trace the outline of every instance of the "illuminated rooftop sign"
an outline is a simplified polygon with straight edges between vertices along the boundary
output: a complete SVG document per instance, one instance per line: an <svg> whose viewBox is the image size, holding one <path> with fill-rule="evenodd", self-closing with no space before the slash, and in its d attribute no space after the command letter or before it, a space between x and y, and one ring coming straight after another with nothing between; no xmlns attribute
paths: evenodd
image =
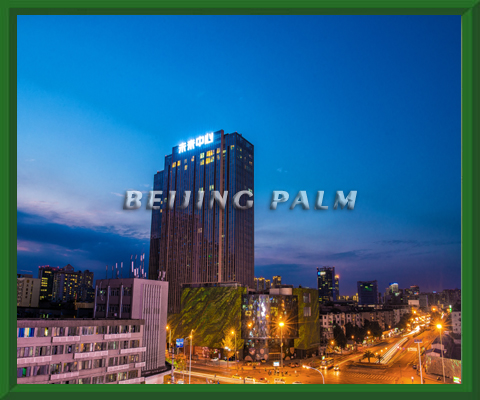
<svg viewBox="0 0 480 400"><path fill-rule="evenodd" d="M189 150L192 150L196 148L194 147L200 147L205 144L205 145L213 143L213 132L197 137L196 139L192 139L186 142L180 143L178 153L181 154Z"/></svg>

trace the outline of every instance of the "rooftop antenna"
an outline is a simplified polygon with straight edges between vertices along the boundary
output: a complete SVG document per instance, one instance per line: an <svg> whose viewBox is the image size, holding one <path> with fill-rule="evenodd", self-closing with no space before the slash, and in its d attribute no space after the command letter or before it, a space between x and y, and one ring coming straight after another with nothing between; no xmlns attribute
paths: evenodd
<svg viewBox="0 0 480 400"><path fill-rule="evenodd" d="M121 262L121 278L123 278L123 262Z"/></svg>
<svg viewBox="0 0 480 400"><path fill-rule="evenodd" d="M108 279L108 265L106 265L106 279Z"/></svg>

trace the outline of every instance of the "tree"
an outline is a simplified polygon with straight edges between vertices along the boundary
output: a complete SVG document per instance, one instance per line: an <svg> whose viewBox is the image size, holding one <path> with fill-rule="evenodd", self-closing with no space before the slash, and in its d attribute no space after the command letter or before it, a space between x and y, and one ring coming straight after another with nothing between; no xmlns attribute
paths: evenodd
<svg viewBox="0 0 480 400"><path fill-rule="evenodd" d="M412 314L410 313L406 314L403 314L400 319L396 326L397 328L403 330L407 328L407 323L409 323L410 319L411 317L412 319Z"/></svg>
<svg viewBox="0 0 480 400"><path fill-rule="evenodd" d="M374 357L377 359L378 363L379 364L380 364L381 360L383 357L383 355L379 354L378 354Z"/></svg>
<svg viewBox="0 0 480 400"><path fill-rule="evenodd" d="M336 343L339 347L343 349L346 347L347 343L347 339L341 327L337 325L335 325L333 331L334 339Z"/></svg>
<svg viewBox="0 0 480 400"><path fill-rule="evenodd" d="M232 357L235 353L235 349L233 348L235 347L234 338L232 336L230 331L225 331L224 333L224 337L222 341L222 347L226 352L228 358Z"/></svg>
<svg viewBox="0 0 480 400"><path fill-rule="evenodd" d="M369 350L365 351L363 355L362 360L364 359L368 359L369 364L370 363L370 359L375 357L374 353Z"/></svg>

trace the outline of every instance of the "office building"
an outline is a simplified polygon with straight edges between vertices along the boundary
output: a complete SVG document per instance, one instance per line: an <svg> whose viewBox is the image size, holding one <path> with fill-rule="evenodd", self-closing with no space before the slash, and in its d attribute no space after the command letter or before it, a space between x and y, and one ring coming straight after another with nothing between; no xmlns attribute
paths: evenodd
<svg viewBox="0 0 480 400"><path fill-rule="evenodd" d="M317 274L318 294L320 303L324 303L337 300L336 284L335 279L335 267L322 267L317 269Z"/></svg>
<svg viewBox="0 0 480 400"><path fill-rule="evenodd" d="M39 303L40 288L41 280L39 279L34 279L33 275L23 274L17 274L17 307L38 307Z"/></svg>
<svg viewBox="0 0 480 400"><path fill-rule="evenodd" d="M145 324L143 342L146 347L145 364L142 368L142 375L147 378L146 383L163 383L163 375L169 372L165 362L165 353L168 297L168 282L159 281L137 278L119 278L117 279L104 279L96 281L96 291L94 313L94 318L116 318L121 319L126 318L143 320Z"/></svg>
<svg viewBox="0 0 480 400"><path fill-rule="evenodd" d="M207 133L173 148L172 154L165 157L164 169L154 176L154 190L164 192L156 205L160 208L152 210L151 241L151 249L149 263L149 279L169 281L168 313L179 313L181 306L181 285L187 283L237 282L252 288L254 284L254 207L242 210L234 208L232 199L234 195L241 191L254 192L254 146L239 133L224 134L222 130L214 133ZM209 207L212 191L217 191L221 194L228 193L224 211L216 202L213 208ZM174 191L176 195L173 209L167 208L168 198ZM192 192L187 206L182 206L185 191ZM196 205L200 198L198 192L204 192L204 198L199 210ZM243 195L239 204L245 206L247 199L247 195Z"/></svg>
<svg viewBox="0 0 480 400"><path fill-rule="evenodd" d="M336 300L338 300L340 299L339 286L339 275L335 275L335 286Z"/></svg>
<svg viewBox="0 0 480 400"><path fill-rule="evenodd" d="M60 269L56 267L46 266L39 266L38 274L38 278L41 279L40 296L40 301L51 302L53 299L53 291L54 277L54 273Z"/></svg>
<svg viewBox="0 0 480 400"><path fill-rule="evenodd" d="M136 319L101 320L75 319L40 319L36 320L26 319L18 319L17 324L17 383L22 384L131 384L136 384L144 382L145 378L141 376L141 369L145 364L144 357L146 348L143 343L144 321Z"/></svg>
<svg viewBox="0 0 480 400"><path fill-rule="evenodd" d="M272 288L280 287L281 285L281 276L273 276L272 283Z"/></svg>
<svg viewBox="0 0 480 400"><path fill-rule="evenodd" d="M94 297L93 281L94 273L87 270L83 272L74 270L74 267L69 264L63 268L58 269L53 272L53 282L52 301L62 303L72 301L89 302L93 301Z"/></svg>
<svg viewBox="0 0 480 400"><path fill-rule="evenodd" d="M373 305L378 304L378 292L377 281L375 280L373 281L358 281L357 283L358 297L359 295L358 305Z"/></svg>

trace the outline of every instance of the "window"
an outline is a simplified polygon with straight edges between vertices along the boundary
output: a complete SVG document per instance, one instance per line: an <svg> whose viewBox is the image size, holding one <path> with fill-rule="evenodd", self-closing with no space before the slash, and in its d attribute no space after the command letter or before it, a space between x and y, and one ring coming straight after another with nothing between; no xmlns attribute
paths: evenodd
<svg viewBox="0 0 480 400"><path fill-rule="evenodd" d="M100 351L107 350L107 342L98 342L94 343L94 351Z"/></svg>
<svg viewBox="0 0 480 400"><path fill-rule="evenodd" d="M64 345L57 345L56 346L52 346L52 355L58 355L63 354Z"/></svg>
<svg viewBox="0 0 480 400"><path fill-rule="evenodd" d="M311 315L311 307L304 307L304 317L310 317Z"/></svg>
<svg viewBox="0 0 480 400"><path fill-rule="evenodd" d="M128 380L128 376L127 372L122 372L118 373L118 381Z"/></svg>
<svg viewBox="0 0 480 400"><path fill-rule="evenodd" d="M79 378L78 383L79 384L90 384L91 382L91 378L89 377L87 378Z"/></svg>
<svg viewBox="0 0 480 400"><path fill-rule="evenodd" d="M113 342L108 342L108 350L115 350L119 349L119 342L117 341L111 341Z"/></svg>
<svg viewBox="0 0 480 400"><path fill-rule="evenodd" d="M191 162L193 162L195 160L195 156L192 156L191 158Z"/></svg>
<svg viewBox="0 0 480 400"><path fill-rule="evenodd" d="M119 365L121 365L128 364L129 362L129 356L122 356L120 357L119 358Z"/></svg>
<svg viewBox="0 0 480 400"><path fill-rule="evenodd" d="M34 376L43 375L48 375L49 371L49 366L48 364L46 365L34 366L32 375Z"/></svg>
<svg viewBox="0 0 480 400"><path fill-rule="evenodd" d="M201 166L204 165L204 160L201 160L200 164Z"/></svg>
<svg viewBox="0 0 480 400"><path fill-rule="evenodd" d="M220 148L217 148L216 151L217 154L221 153L220 152Z"/></svg>
<svg viewBox="0 0 480 400"><path fill-rule="evenodd" d="M310 293L304 293L303 296L303 302L306 303L310 303L311 299L310 301Z"/></svg>
<svg viewBox="0 0 480 400"><path fill-rule="evenodd" d="M82 327L82 335L91 335L95 334L95 327L93 326L89 326L91 327Z"/></svg>
<svg viewBox="0 0 480 400"><path fill-rule="evenodd" d="M103 375L101 376L92 377L92 384L103 384L104 380L104 376Z"/></svg>
<svg viewBox="0 0 480 400"><path fill-rule="evenodd" d="M33 355L33 347L17 347L17 358L32 357Z"/></svg>
<svg viewBox="0 0 480 400"><path fill-rule="evenodd" d="M97 326L97 334L107 334L107 328L109 327L105 326Z"/></svg>
<svg viewBox="0 0 480 400"><path fill-rule="evenodd" d="M42 356L46 356L50 355L50 346L37 346L35 352L35 356L37 357Z"/></svg>
<svg viewBox="0 0 480 400"><path fill-rule="evenodd" d="M34 337L35 329L36 328L19 328L18 333L18 337L21 338L26 337L24 338Z"/></svg>
<svg viewBox="0 0 480 400"><path fill-rule="evenodd" d="M120 292L119 288L111 288L110 291L110 296L114 296L118 297L119 295L119 290Z"/></svg>
<svg viewBox="0 0 480 400"><path fill-rule="evenodd" d="M75 352L89 352L94 350L94 344L92 343L82 343L76 346L78 346Z"/></svg>
<svg viewBox="0 0 480 400"><path fill-rule="evenodd" d="M108 307L108 312L111 313L117 313L118 311L118 306L116 305L112 305Z"/></svg>
<svg viewBox="0 0 480 400"><path fill-rule="evenodd" d="M79 336L79 328L77 327L69 327L68 330L68 336Z"/></svg>
<svg viewBox="0 0 480 400"><path fill-rule="evenodd" d="M129 358L129 363L136 363L140 362L140 359L138 354L134 355L130 355Z"/></svg>
<svg viewBox="0 0 480 400"><path fill-rule="evenodd" d="M206 156L209 157L213 155L214 153L214 151L212 150L208 151L207 150Z"/></svg>
<svg viewBox="0 0 480 400"><path fill-rule="evenodd" d="M92 367L92 360L85 360L80 362L80 370L91 369Z"/></svg>
<svg viewBox="0 0 480 400"><path fill-rule="evenodd" d="M115 374L110 374L106 375L106 383L108 383L115 382L116 380L117 374L113 373Z"/></svg>
<svg viewBox="0 0 480 400"><path fill-rule="evenodd" d="M129 287L124 287L123 290L123 295L126 296L131 296L131 288Z"/></svg>
<svg viewBox="0 0 480 400"><path fill-rule="evenodd" d="M189 166L185 165L184 168L184 170L187 170L187 167Z"/></svg>
<svg viewBox="0 0 480 400"><path fill-rule="evenodd" d="M176 167L176 163L175 161L172 165L172 168L175 168Z"/></svg>
<svg viewBox="0 0 480 400"><path fill-rule="evenodd" d="M31 367L25 367L21 368L17 368L17 378L28 377L31 375Z"/></svg>
<svg viewBox="0 0 480 400"><path fill-rule="evenodd" d="M125 304L123 305L122 306L122 313L130 313L131 309L131 308L130 304Z"/></svg>
<svg viewBox="0 0 480 400"><path fill-rule="evenodd" d="M131 340L130 344L130 348L138 348L139 346L139 340ZM126 346L125 348L127 348Z"/></svg>
<svg viewBox="0 0 480 400"><path fill-rule="evenodd" d="M204 157L204 153L201 153L200 155L200 159L203 159Z"/></svg>
<svg viewBox="0 0 480 400"><path fill-rule="evenodd" d="M78 367L76 360L75 362L65 362L63 365L63 369L64 373L77 371L77 367Z"/></svg>
<svg viewBox="0 0 480 400"><path fill-rule="evenodd" d="M106 360L104 359L95 359L97 360L93 360L93 368L98 368L105 367L106 363Z"/></svg>
<svg viewBox="0 0 480 400"><path fill-rule="evenodd" d="M134 379L138 377L138 370L130 370L132 371L128 371L128 379Z"/></svg>
<svg viewBox="0 0 480 400"><path fill-rule="evenodd" d="M70 380L68 381L61 382L64 384L76 384L76 380Z"/></svg>
<svg viewBox="0 0 480 400"><path fill-rule="evenodd" d="M132 325L131 328L131 332L134 333L139 333L140 331L140 325Z"/></svg>
<svg viewBox="0 0 480 400"><path fill-rule="evenodd" d="M126 349L130 348L128 346L128 340L126 341L121 341L120 344L120 348L122 349Z"/></svg>
<svg viewBox="0 0 480 400"><path fill-rule="evenodd" d="M38 331L38 337L46 337L51 336L52 332L52 328L45 327L47 328L39 328Z"/></svg>
<svg viewBox="0 0 480 400"><path fill-rule="evenodd" d="M56 363L58 364L51 364L50 367L50 374L52 375L56 374L61 373L62 369L62 367L61 363Z"/></svg>
<svg viewBox="0 0 480 400"><path fill-rule="evenodd" d="M108 366L111 367L109 366L114 366L118 365L118 357L111 357L110 359L109 357Z"/></svg>
<svg viewBox="0 0 480 400"><path fill-rule="evenodd" d="M117 325L115 326L109 326L109 334L116 334L120 333L119 330L119 326Z"/></svg>
<svg viewBox="0 0 480 400"><path fill-rule="evenodd" d="M73 345L65 345L65 354L69 354L74 353L75 345L71 344Z"/></svg>
<svg viewBox="0 0 480 400"><path fill-rule="evenodd" d="M105 310L105 305L100 305L102 304L96 306L96 311L99 312L104 312Z"/></svg>

